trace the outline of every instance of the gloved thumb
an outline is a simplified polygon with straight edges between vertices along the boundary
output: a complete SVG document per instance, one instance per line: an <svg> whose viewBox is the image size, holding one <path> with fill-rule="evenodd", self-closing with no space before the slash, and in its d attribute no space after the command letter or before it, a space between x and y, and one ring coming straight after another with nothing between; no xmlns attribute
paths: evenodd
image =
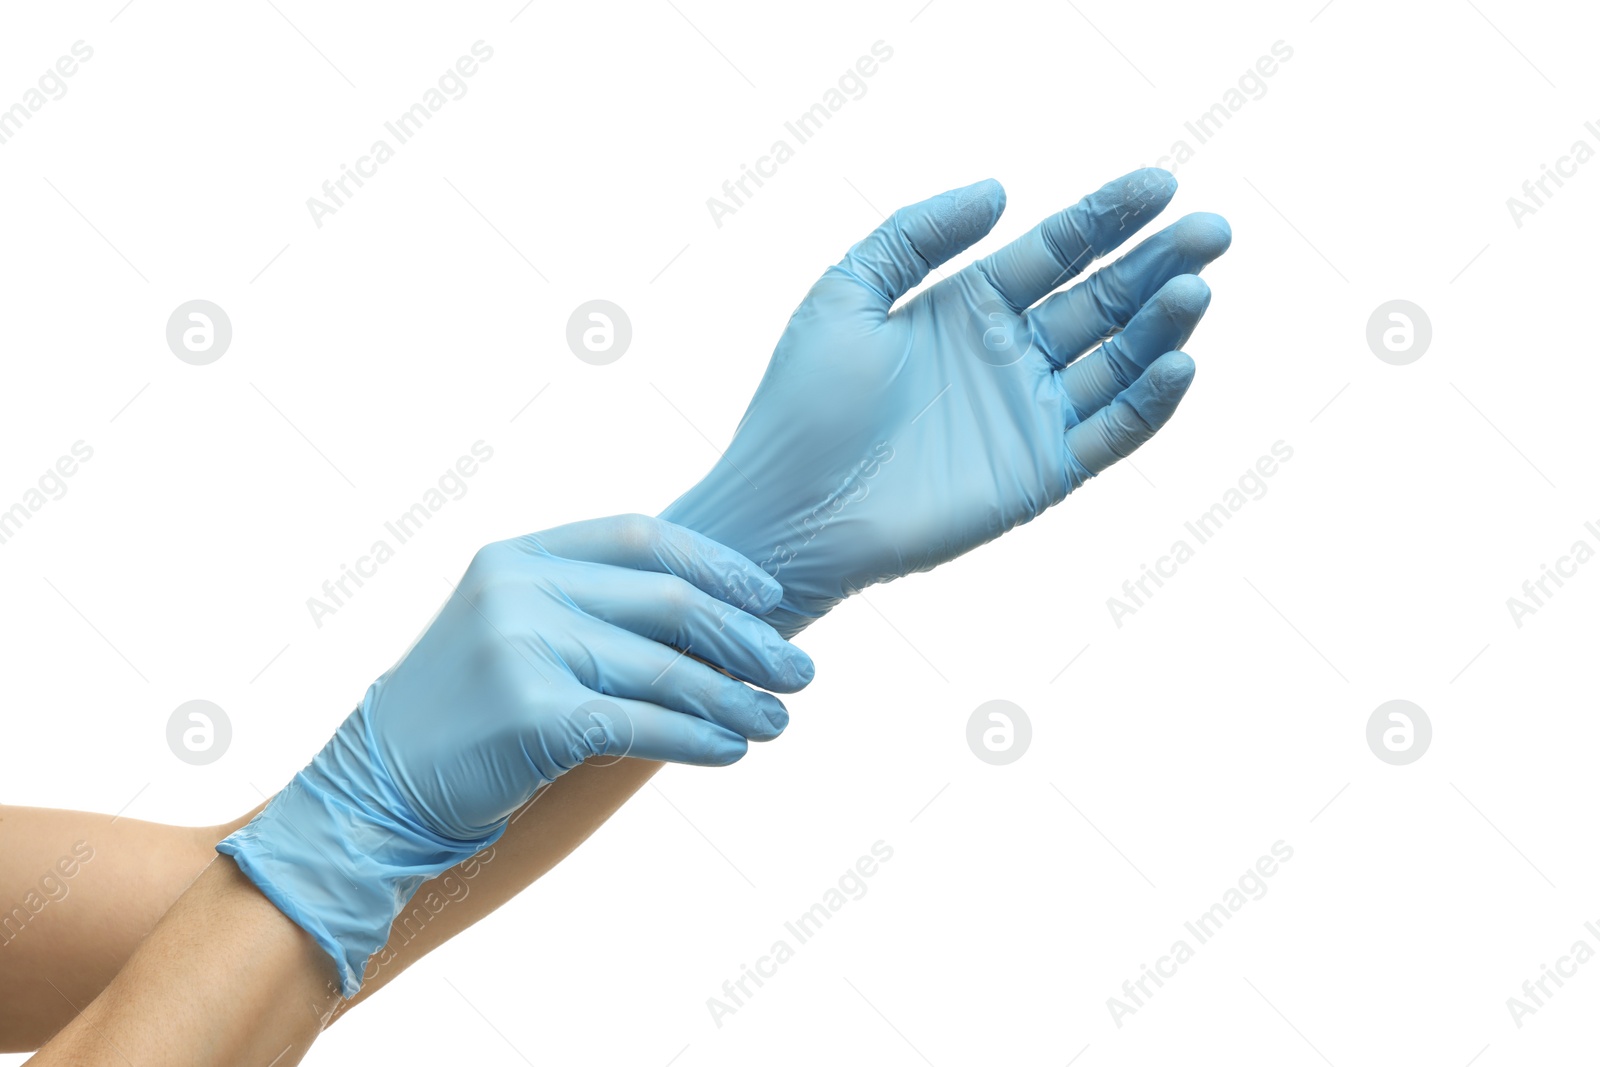
<svg viewBox="0 0 1600 1067"><path fill-rule="evenodd" d="M921 282L931 270L973 245L991 230L1004 211L1006 192L997 180L987 179L971 185L954 189L895 211L874 231L850 249L841 262L828 271L824 281L851 283L865 290L865 295L886 314L894 301Z"/></svg>

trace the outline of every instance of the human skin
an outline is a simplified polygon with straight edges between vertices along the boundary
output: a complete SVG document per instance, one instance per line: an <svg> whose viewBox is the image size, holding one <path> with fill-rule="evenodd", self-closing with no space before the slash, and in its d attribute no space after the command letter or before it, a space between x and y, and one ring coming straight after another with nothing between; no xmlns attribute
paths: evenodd
<svg viewBox="0 0 1600 1067"><path fill-rule="evenodd" d="M298 1062L322 1029L336 998L337 974L332 960L312 938L269 902L227 857L216 856L166 912L104 991L86 1006L29 1062L40 1067L117 1063L274 1064L286 1066Z"/></svg>
<svg viewBox="0 0 1600 1067"><path fill-rule="evenodd" d="M259 808L217 826L182 827L88 813L0 805L0 905L0 924L19 906L28 917L0 926L0 1052L35 1050L74 1019L78 1010L101 994L184 891L215 857L215 843L249 821ZM547 787L513 819L502 839L486 852L424 884L392 928L390 941L369 963L366 982L354 999L335 998L330 1007L330 1023L381 989L413 963L503 905L568 856L663 765L652 761L628 759L578 766ZM30 892L45 903L35 915L22 903ZM51 893L41 890L40 880L54 871ZM58 865L65 857L74 874L64 878ZM73 852L90 854L86 862Z"/></svg>

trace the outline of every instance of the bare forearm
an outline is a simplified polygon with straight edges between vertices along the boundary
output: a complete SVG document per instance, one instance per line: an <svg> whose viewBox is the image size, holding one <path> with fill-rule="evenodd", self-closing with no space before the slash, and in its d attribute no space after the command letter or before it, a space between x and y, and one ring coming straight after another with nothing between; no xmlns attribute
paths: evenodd
<svg viewBox="0 0 1600 1067"><path fill-rule="evenodd" d="M190 883L215 857L215 842L249 821L254 811L217 827L187 828L78 812L0 807L0 854L8 857L0 881L0 902L15 901L26 917L0 923L0 1051L30 1051L73 1020L77 1010L99 996ZM583 765L557 780L518 816L494 848L424 884L393 926L388 944L369 960L362 990L354 999L336 1002L334 1018L374 994L410 965L506 903L565 858L606 821L662 766L657 762L628 759L608 765ZM73 875L61 875L63 857Z"/></svg>
<svg viewBox="0 0 1600 1067"><path fill-rule="evenodd" d="M73 1018L74 1007L88 1004L102 991L212 856L215 842L250 816L222 827L178 827L89 813L0 805L0 1019L0 1051L32 1051Z"/></svg>
<svg viewBox="0 0 1600 1067"><path fill-rule="evenodd" d="M236 1064L246 1062L296 1064L325 1024L336 1002L336 974L330 959L308 935L276 909L225 857L217 857L173 904L114 980L29 1062L38 1066L136 1063Z"/></svg>

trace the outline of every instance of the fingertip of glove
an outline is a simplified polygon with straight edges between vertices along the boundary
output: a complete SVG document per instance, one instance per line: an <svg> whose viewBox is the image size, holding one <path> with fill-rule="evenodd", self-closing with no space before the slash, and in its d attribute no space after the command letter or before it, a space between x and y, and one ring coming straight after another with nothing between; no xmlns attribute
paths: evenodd
<svg viewBox="0 0 1600 1067"><path fill-rule="evenodd" d="M728 734L721 738L710 755L711 764L717 766L727 766L737 762L744 757L748 750L748 743L745 739L732 734Z"/></svg>
<svg viewBox="0 0 1600 1067"><path fill-rule="evenodd" d="M997 179L988 178L967 186L951 190L938 199L943 201L928 219L934 230L927 249L918 249L936 257L939 262L969 247L988 233L998 221L1005 208L1006 198L1004 188Z"/></svg>
<svg viewBox="0 0 1600 1067"><path fill-rule="evenodd" d="M1155 394L1165 397L1182 394L1191 384L1197 369L1195 362L1185 351L1174 351L1165 354L1150 366L1151 382Z"/></svg>
<svg viewBox="0 0 1600 1067"><path fill-rule="evenodd" d="M1151 200L1168 201L1177 192L1178 180L1170 171L1157 167L1145 167L1133 171L1108 183L1092 196L1100 197L1106 196L1119 203L1137 203Z"/></svg>
<svg viewBox="0 0 1600 1067"><path fill-rule="evenodd" d="M790 715L781 700L771 694L761 694L759 701L762 714L772 728L772 738L778 737L790 722Z"/></svg>
<svg viewBox="0 0 1600 1067"><path fill-rule="evenodd" d="M762 580L759 584L756 604L757 610L755 614L766 615L778 607L782 600L784 593L782 585L773 577L761 571Z"/></svg>
<svg viewBox="0 0 1600 1067"><path fill-rule="evenodd" d="M1162 307L1170 314L1198 318L1208 308L1212 295L1209 285L1197 274L1183 274L1171 278L1160 290L1157 297Z"/></svg>
<svg viewBox="0 0 1600 1067"><path fill-rule="evenodd" d="M1232 238L1231 226L1223 216L1209 212L1196 212L1184 216L1177 224L1176 235L1180 251L1194 258L1207 262L1223 254L1230 247Z"/></svg>
<svg viewBox="0 0 1600 1067"><path fill-rule="evenodd" d="M1000 180L990 177L973 184L969 189L979 191L993 203L996 209L996 216L1004 211L1007 201L1007 194Z"/></svg>
<svg viewBox="0 0 1600 1067"><path fill-rule="evenodd" d="M791 644L787 646L788 652L788 661L795 683L790 691L797 691L808 685L814 679L816 671L814 662L809 655Z"/></svg>

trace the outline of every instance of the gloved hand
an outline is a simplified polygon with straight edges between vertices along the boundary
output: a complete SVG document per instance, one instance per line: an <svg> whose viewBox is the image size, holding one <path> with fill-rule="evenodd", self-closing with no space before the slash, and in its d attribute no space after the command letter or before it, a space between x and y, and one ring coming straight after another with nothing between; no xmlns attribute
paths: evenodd
<svg viewBox="0 0 1600 1067"><path fill-rule="evenodd" d="M782 703L695 660L689 651L764 689L790 693L809 683L815 670L809 658L757 617L779 602L780 585L742 556L693 532L644 516L623 516L569 525L482 548L427 631L396 665L378 679L322 751L249 824L217 845L284 912L334 957L345 997L356 993L367 958L387 941L391 924L421 883L491 844L537 789L591 756L626 756L711 766L730 764L746 753L747 741L776 738L789 721Z"/></svg>
<svg viewBox="0 0 1600 1067"><path fill-rule="evenodd" d="M857 590L950 560L1036 516L1150 438L1172 415L1193 377L1193 362L1179 350L1209 303L1209 289L1193 273L1227 249L1231 235L1225 220L1213 215L1189 215L1071 289L1042 298L1122 243L1166 206L1177 186L1169 172L1148 168L1117 179L988 257L973 263L892 311L890 306L935 268L988 234L1004 208L1004 191L990 179L899 210L824 274L794 313L729 447L709 474L661 514L743 552L783 583L784 601L767 619L790 637Z"/></svg>

